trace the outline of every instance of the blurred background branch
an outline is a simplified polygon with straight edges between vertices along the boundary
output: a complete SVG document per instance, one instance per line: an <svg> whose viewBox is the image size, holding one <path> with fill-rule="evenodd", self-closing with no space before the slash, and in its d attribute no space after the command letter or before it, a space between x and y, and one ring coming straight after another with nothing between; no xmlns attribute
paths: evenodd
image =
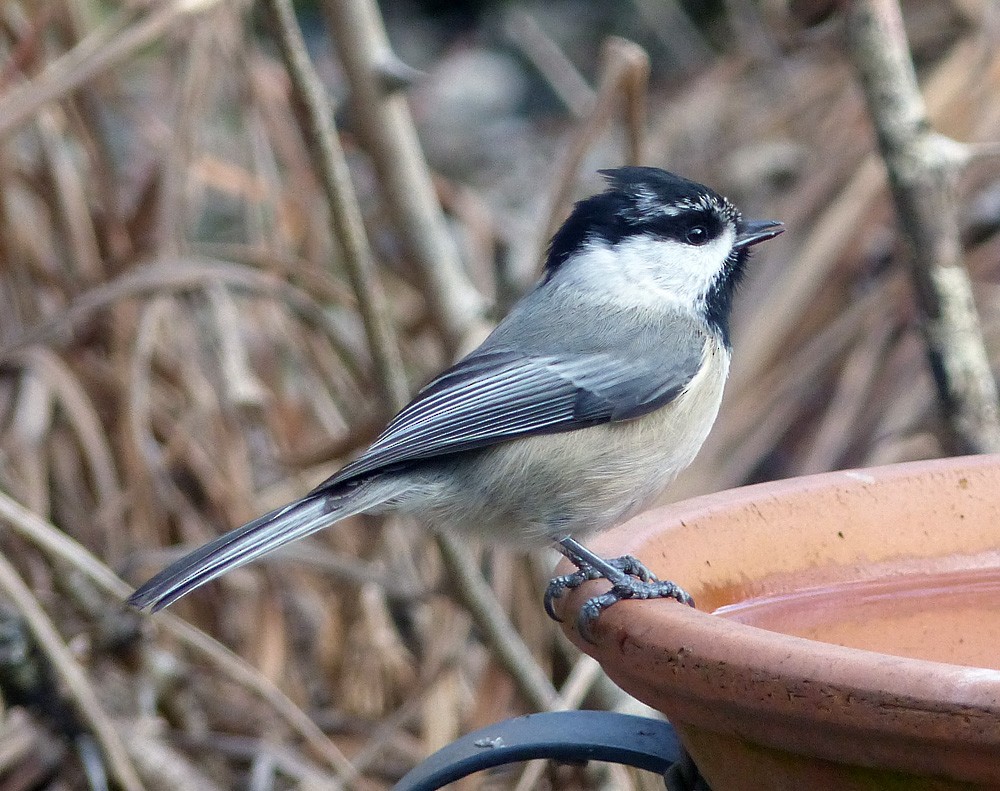
<svg viewBox="0 0 1000 791"><path fill-rule="evenodd" d="M861 78L886 167L902 229L909 243L910 269L917 296L930 365L955 453L1000 452L1000 409L996 384L988 359L970 281L963 262L958 217L957 179L973 154L969 148L935 132L930 124L909 54L902 15L897 0L856 0L848 5L846 27L848 49Z"/></svg>
<svg viewBox="0 0 1000 791"><path fill-rule="evenodd" d="M449 233L432 185L414 125L404 97L385 76L395 72L396 57L389 44L375 0L323 0L329 32L338 49L349 82L351 108L356 117L358 131L379 175L380 184L397 230L408 250L421 277L422 288L433 317L451 354L477 343L484 304L482 299L465 275L454 240Z"/></svg>

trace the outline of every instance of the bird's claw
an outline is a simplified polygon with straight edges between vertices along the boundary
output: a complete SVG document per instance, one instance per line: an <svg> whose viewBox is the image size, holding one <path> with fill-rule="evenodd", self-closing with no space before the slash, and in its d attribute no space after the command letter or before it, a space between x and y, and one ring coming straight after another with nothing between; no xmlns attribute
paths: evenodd
<svg viewBox="0 0 1000 791"><path fill-rule="evenodd" d="M549 617L560 623L561 619L554 610L554 601L559 598L568 590L574 589L587 581L606 577L603 573L591 566L583 564L579 567L577 571L556 577L549 581L544 597L544 608ZM631 555L626 555L606 561L612 566L623 574L645 582L656 581L655 575L646 568L638 559Z"/></svg>
<svg viewBox="0 0 1000 791"><path fill-rule="evenodd" d="M589 643L595 643L592 630L601 612L619 601L630 599L642 600L648 599L671 598L694 608L695 604L692 597L673 582L656 580L644 580L626 575L622 580L614 583L611 589L605 593L588 599L580 608L577 620L577 632Z"/></svg>
<svg viewBox="0 0 1000 791"><path fill-rule="evenodd" d="M677 585L668 581L661 581L634 556L627 555L607 560L608 564L621 574L610 580L612 589L601 595L590 598L581 607L577 621L578 632L589 642L593 642L592 628L601 612L621 600L631 599L672 598L694 607L694 600ZM554 601L559 598L568 590L575 589L588 580L608 578L606 574L588 564L582 564L578 571L552 579L546 590L544 600L545 611L553 620L561 621L554 608Z"/></svg>

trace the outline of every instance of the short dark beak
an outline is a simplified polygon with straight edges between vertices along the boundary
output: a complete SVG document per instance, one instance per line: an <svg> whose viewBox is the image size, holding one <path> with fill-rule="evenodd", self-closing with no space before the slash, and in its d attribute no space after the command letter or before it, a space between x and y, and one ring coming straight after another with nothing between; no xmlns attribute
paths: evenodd
<svg viewBox="0 0 1000 791"><path fill-rule="evenodd" d="M775 237L784 231L783 223L776 221L761 220L757 221L744 221L740 223L734 246L737 250L746 248Z"/></svg>

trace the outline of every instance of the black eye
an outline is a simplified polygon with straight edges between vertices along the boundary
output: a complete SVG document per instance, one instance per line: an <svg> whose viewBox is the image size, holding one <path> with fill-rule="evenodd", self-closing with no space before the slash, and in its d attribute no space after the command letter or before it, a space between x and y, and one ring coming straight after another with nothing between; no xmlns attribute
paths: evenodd
<svg viewBox="0 0 1000 791"><path fill-rule="evenodd" d="M699 246L703 245L709 241L709 234L707 228L702 225L697 225L687 230L684 238L686 243L695 246Z"/></svg>

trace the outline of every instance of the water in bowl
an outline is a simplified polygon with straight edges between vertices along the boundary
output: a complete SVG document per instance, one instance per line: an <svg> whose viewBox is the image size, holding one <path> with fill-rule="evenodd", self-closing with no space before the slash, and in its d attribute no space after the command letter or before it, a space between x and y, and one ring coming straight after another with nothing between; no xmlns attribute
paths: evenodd
<svg viewBox="0 0 1000 791"><path fill-rule="evenodd" d="M875 579L844 582L747 599L723 606L714 611L718 615L761 628L824 642L876 651L894 655L1000 670L1000 568L977 568L929 574L908 573Z"/></svg>

